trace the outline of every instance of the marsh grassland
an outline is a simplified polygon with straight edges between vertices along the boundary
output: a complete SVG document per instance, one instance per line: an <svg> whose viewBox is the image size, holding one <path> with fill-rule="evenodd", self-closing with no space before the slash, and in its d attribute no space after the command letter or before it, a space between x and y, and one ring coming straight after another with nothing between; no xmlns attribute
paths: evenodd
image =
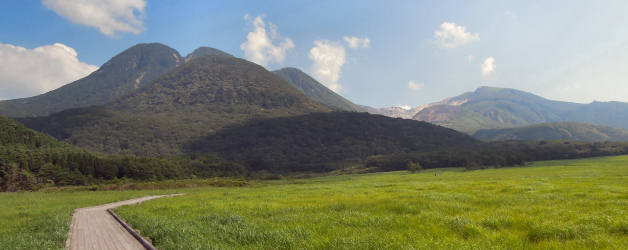
<svg viewBox="0 0 628 250"><path fill-rule="evenodd" d="M628 249L628 156L566 161L539 162L523 167L469 171L458 169L425 170L418 173L396 172L356 175L332 176L312 179L253 182L244 187L210 187L178 190L38 192L0 193L0 249L63 249L72 209L155 194L187 193L183 196L117 208L117 212L144 235L150 237L158 248L166 249L436 249Z"/></svg>
<svg viewBox="0 0 628 250"><path fill-rule="evenodd" d="M37 192L0 193L0 249L63 249L65 241L67 237L72 210L76 208L91 206L165 192L161 191L110 191L88 192L57 192L53 193Z"/></svg>
<svg viewBox="0 0 628 250"><path fill-rule="evenodd" d="M466 172L458 169L428 170L413 174L399 172L327 177L303 180L287 180L267 182L255 187L197 189L184 196L118 208L117 212L146 236L160 249L228 249L232 248L261 249L435 249L574 249L591 248L628 249L628 156L566 161L537 162L525 167L471 171Z"/></svg>

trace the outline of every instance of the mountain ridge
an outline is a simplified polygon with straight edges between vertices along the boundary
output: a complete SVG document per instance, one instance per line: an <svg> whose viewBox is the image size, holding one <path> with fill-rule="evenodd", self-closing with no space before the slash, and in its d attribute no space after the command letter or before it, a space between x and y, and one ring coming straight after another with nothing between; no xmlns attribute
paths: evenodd
<svg viewBox="0 0 628 250"><path fill-rule="evenodd" d="M228 125L244 122L253 118L265 118L304 114L314 112L327 112L332 110L312 100L261 66L239 58L223 55L209 55L191 60L156 79L149 84L141 87L129 94L99 107L90 107L67 110L44 117L19 119L25 124L40 131L48 133L61 140L95 151L109 153L126 153L152 156L181 154L181 145L190 139L212 133Z"/></svg>
<svg viewBox="0 0 628 250"><path fill-rule="evenodd" d="M46 115L72 108L85 107L95 105L101 105L130 93L145 84L150 82L179 65L183 60L177 51L165 45L158 43L143 43L130 47L113 57L105 63L96 71L85 77L43 94L31 97L11 100L0 101L0 114L12 117L26 117Z"/></svg>
<svg viewBox="0 0 628 250"><path fill-rule="evenodd" d="M481 129L492 129L523 126L548 122L577 122L628 129L628 103L618 102L594 102L587 104L575 103L551 100L524 91L508 88L500 88L483 86L471 92L466 92L457 96L447 98L442 101L425 105L412 109L417 112L412 115L411 119L430 122L471 134Z"/></svg>
<svg viewBox="0 0 628 250"><path fill-rule="evenodd" d="M344 111L366 112L366 110L327 88L327 87L299 69L292 67L286 67L281 69L273 71L272 72L312 99L324 104L333 109Z"/></svg>

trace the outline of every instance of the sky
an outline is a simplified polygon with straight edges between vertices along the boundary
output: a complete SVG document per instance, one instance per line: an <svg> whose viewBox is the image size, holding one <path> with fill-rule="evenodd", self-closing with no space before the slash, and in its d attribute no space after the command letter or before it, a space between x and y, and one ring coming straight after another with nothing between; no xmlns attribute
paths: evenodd
<svg viewBox="0 0 628 250"><path fill-rule="evenodd" d="M271 70L287 67L300 68L330 88L355 103L377 107L403 106L412 107L440 100L485 86L515 88L551 99L584 103L595 101L628 101L628 16L628 1L599 1L401 1L257 1L93 0L26 0L22 1L2 1L0 11L0 100L28 97L49 91L88 75L112 57L137 43L160 42L177 50L184 56L200 46L210 46L259 64Z"/></svg>

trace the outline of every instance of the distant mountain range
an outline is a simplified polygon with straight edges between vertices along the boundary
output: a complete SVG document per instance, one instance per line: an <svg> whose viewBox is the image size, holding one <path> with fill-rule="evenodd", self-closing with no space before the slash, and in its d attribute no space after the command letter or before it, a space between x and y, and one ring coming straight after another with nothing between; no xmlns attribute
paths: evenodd
<svg viewBox="0 0 628 250"><path fill-rule="evenodd" d="M517 127L550 122L572 121L624 128L628 128L628 104L618 102L583 104L553 101L519 90L486 87L438 102L410 109L394 108L377 109L357 105L330 90L297 68L285 68L271 72L258 65L213 48L201 47L182 58L176 50L162 44L150 43L133 46L114 57L95 72L84 78L47 93L34 97L0 102L0 115L15 117L28 126L84 148L100 152L160 156L186 153L186 145L200 138L207 137L224 129L244 125L253 120L306 115L320 112L341 111L369 112L386 116L425 121L471 134L479 130ZM482 131L477 137L489 140L497 138L538 138L531 135L503 135L503 131ZM605 137L576 136L557 139L601 140ZM595 128L611 137L621 133ZM577 130L592 130L588 127Z"/></svg>
<svg viewBox="0 0 628 250"><path fill-rule="evenodd" d="M472 135L478 139L490 141L511 140L535 141L546 140L560 140L583 141L591 142L612 141L628 141L628 130L614 128L612 127L570 122L558 122L556 123L545 123L513 128L479 130Z"/></svg>
<svg viewBox="0 0 628 250"><path fill-rule="evenodd" d="M628 103L616 102L595 102L588 104L582 104L549 100L523 91L505 88L481 87L476 90L438 102L407 110L395 108L398 114L392 115L387 113L389 109L371 109L369 112L397 117L403 117L433 123L471 134L481 129L491 129L523 126L551 122L579 122L628 129Z"/></svg>
<svg viewBox="0 0 628 250"><path fill-rule="evenodd" d="M379 109L358 106L330 90L300 70L293 68L286 68L271 72L261 66L213 48L202 47L182 58L177 51L164 45L153 43L133 46L114 57L95 72L84 78L39 96L0 102L0 115L10 116L30 129L11 119L0 117L0 161L0 188L10 189L4 173L8 171L17 174L16 165L62 184L79 184L89 180L88 176L105 179L130 177L144 180L196 176L219 176L267 171L277 173L334 171L358 165L373 170L403 170L409 162L419 162L427 167L474 166L480 165L505 166L532 160L570 158L624 153L628 148L620 144L588 145L584 143L565 144L558 142L545 144L512 142L496 143L482 142L468 135L477 131L476 136L485 140L509 140L564 139L593 141L625 138L625 132L613 128L566 123L560 125L546 124L515 130L482 130L579 119L583 122L607 123L611 126L626 127L628 107L623 102L580 104L552 101L522 91L484 87L469 93L412 109L393 108ZM54 176L56 164L63 165L63 176ZM109 154L135 155L120 157L100 157ZM24 159L47 159L46 162L29 162ZM36 167L51 170L42 175ZM364 110L384 115L367 114Z"/></svg>
<svg viewBox="0 0 628 250"><path fill-rule="evenodd" d="M342 162L361 162L371 155L440 150L475 145L479 142L468 135L428 123L348 111L363 111L360 107L343 98L298 69L287 68L271 72L256 64L230 55L216 49L204 47L183 58L176 57L174 67L153 80L132 88L124 88L124 94L106 96L104 103L89 101L90 106L69 109L43 116L16 118L29 127L48 134L58 139L88 150L106 153L148 156L211 156L215 154L230 161L236 162L253 171L267 170L276 172L297 171L327 171L343 167ZM134 57L125 54L152 48L159 54L172 51L165 46L153 44L140 44L113 58ZM108 89L108 81L99 81L99 77L107 79L116 74L90 74L90 82L93 86ZM65 97L72 99L82 98L81 91L75 89L79 84L65 85ZM129 80L141 73L135 72L122 78ZM104 65L117 65L109 62ZM175 50L170 56L177 55ZM119 86L130 86L126 83Z"/></svg>

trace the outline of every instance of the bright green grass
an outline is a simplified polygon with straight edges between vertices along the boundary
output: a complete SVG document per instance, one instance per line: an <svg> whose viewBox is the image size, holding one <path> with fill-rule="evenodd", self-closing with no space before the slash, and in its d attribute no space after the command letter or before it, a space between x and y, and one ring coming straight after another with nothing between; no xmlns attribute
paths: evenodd
<svg viewBox="0 0 628 250"><path fill-rule="evenodd" d="M157 200L117 209L118 213L152 240L161 249L251 248L256 249L435 249L468 249L472 248L493 249L544 249L603 248L628 249L628 156L567 161L539 162L527 167L482 170L469 172L458 170L430 170L415 174L400 172L328 177L305 180L271 182L259 187L229 188L206 188L188 192L185 196Z"/></svg>
<svg viewBox="0 0 628 250"><path fill-rule="evenodd" d="M172 191L162 191L112 191L90 192L63 192L53 193L33 192L11 193L0 193L0 249L63 249L65 240L67 236L72 210L76 208L96 205L154 194L172 193Z"/></svg>

